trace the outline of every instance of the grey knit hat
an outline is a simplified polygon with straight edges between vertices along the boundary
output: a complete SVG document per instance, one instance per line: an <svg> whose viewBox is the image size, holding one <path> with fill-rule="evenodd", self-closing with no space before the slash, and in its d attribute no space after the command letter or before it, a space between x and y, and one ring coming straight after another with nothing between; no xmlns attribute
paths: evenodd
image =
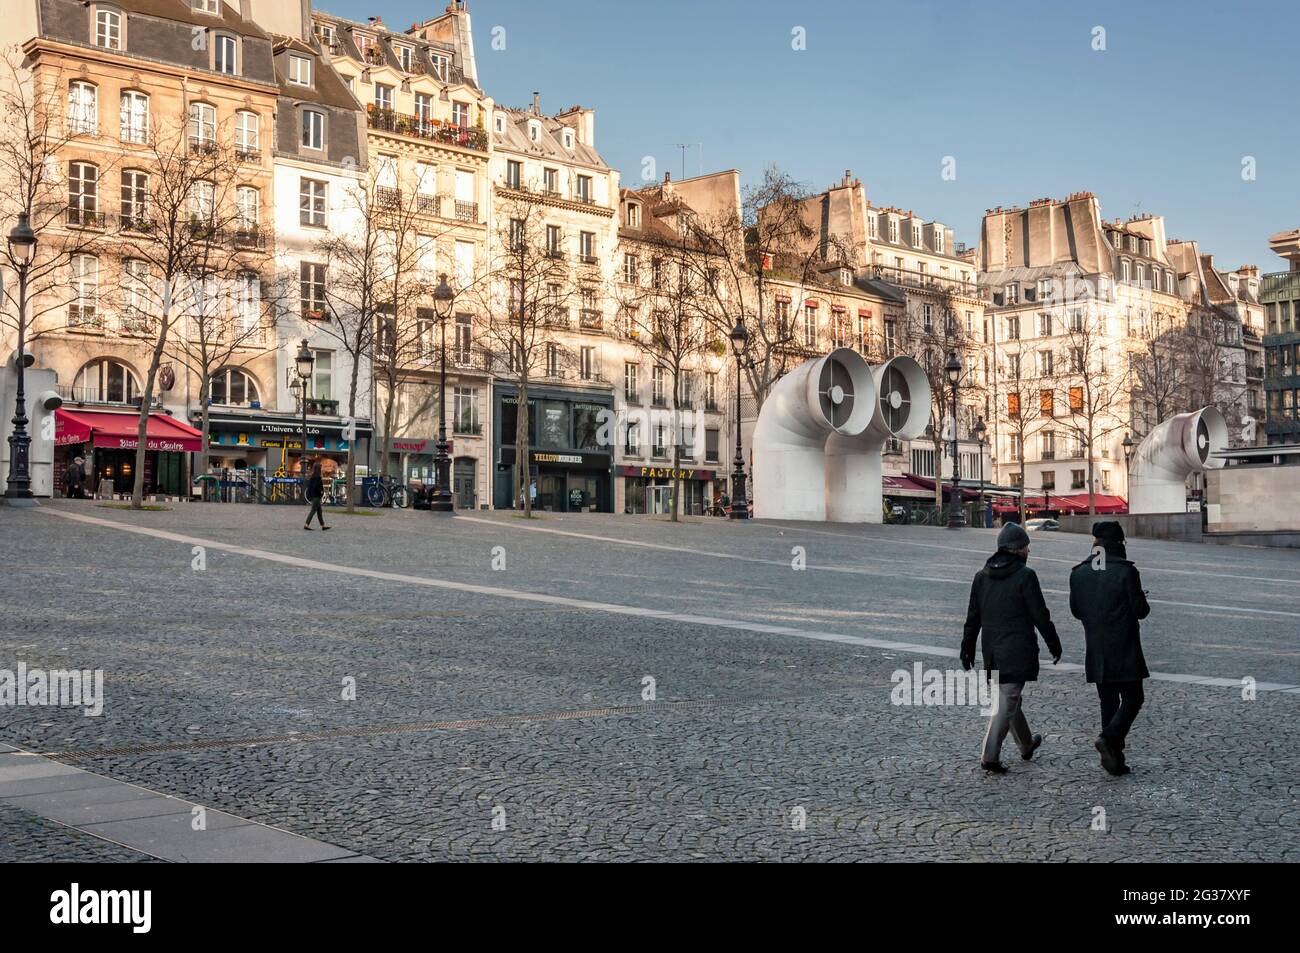
<svg viewBox="0 0 1300 953"><path fill-rule="evenodd" d="M1018 550L1030 544L1030 539L1027 533L1018 523L1010 522L1001 529L997 540L998 548L1005 550Z"/></svg>

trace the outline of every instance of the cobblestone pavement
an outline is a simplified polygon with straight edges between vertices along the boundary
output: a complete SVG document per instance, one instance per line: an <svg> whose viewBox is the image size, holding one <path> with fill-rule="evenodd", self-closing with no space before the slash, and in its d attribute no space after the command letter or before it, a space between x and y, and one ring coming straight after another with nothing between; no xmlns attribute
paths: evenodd
<svg viewBox="0 0 1300 953"><path fill-rule="evenodd" d="M1143 633L1150 668L1168 675L1233 679L1233 686L1156 678L1129 744L1133 776L1111 779L1096 763L1096 697L1079 671L1051 668L1025 692L1028 720L1047 740L1031 764L1007 752L1010 774L991 778L977 768L985 721L976 707L891 705L893 672L953 667L970 577L994 545L991 531L699 521L675 525L651 518L480 513L448 521L426 513L330 514L332 532L303 533L296 508L201 504L138 514L73 500L0 515L7 544L0 553L0 667L103 668L107 701L101 718L53 707L0 708L0 742L65 758L69 763L382 859L1300 860L1300 690L1300 613L1300 554L1278 551L1136 541L1129 546L1156 608ZM1082 662L1082 632L1067 613L1067 571L1088 552L1083 536L1036 536L1031 556L1066 644L1065 662ZM0 802L0 859L107 859L111 845L62 840ZM60 518L62 512L176 535L162 538ZM1243 676L1267 687L1243 700ZM510 592L554 597L549 603L510 597ZM911 647L881 648L861 640L891 640ZM343 700L347 680L355 679L356 700ZM650 676L656 700L642 698Z"/></svg>

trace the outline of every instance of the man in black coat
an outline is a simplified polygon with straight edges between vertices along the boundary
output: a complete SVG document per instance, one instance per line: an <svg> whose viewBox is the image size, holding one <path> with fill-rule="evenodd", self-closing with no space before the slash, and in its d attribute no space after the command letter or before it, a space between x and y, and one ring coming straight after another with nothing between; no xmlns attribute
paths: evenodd
<svg viewBox="0 0 1300 953"><path fill-rule="evenodd" d="M1083 623L1086 640L1086 681L1096 684L1101 708L1102 732L1095 744L1103 767L1114 776L1130 772L1124 757L1126 736L1144 702L1143 681L1149 674L1140 644L1140 621L1151 613L1136 565L1127 559L1123 529L1118 522L1102 521L1093 525L1094 547L1092 554L1072 569L1070 581L1070 612Z"/></svg>
<svg viewBox="0 0 1300 953"><path fill-rule="evenodd" d="M981 642L985 673L998 673L998 695L983 746L981 765L987 771L1004 774L1007 769L1000 759L1002 744L1009 730L1024 760L1030 760L1042 741L1042 735L1031 734L1021 706L1021 696L1025 682L1037 679L1039 667L1035 628L1040 633L1056 665L1063 651L1036 575L1026 564L1030 543L1027 533L1016 523L1008 523L998 535L998 550L973 579L961 650L961 662L966 671L974 666L976 637L983 631Z"/></svg>

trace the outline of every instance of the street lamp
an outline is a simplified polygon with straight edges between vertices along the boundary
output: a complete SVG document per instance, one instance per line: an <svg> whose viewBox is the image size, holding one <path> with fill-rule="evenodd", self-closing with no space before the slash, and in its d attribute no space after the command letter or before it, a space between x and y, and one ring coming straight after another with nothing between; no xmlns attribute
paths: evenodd
<svg viewBox="0 0 1300 953"><path fill-rule="evenodd" d="M30 459L30 437L27 431L28 420L25 409L25 368L27 363L25 349L27 277L36 252L37 237L31 227L27 213L20 213L17 224L8 235L9 255L18 275L18 324L15 411L12 421L13 429L8 439L10 450L10 466L4 498L9 505L32 506L36 504L31 488Z"/></svg>
<svg viewBox="0 0 1300 953"><path fill-rule="evenodd" d="M299 352L296 357L296 371L300 386L302 413L302 436L300 464L300 471L302 482L303 502L306 503L306 487L308 476L306 469L307 459L307 428L308 382L312 375L314 364L314 356L308 346L308 342L305 337L301 340Z"/></svg>
<svg viewBox="0 0 1300 953"><path fill-rule="evenodd" d="M1136 449L1136 445L1130 434L1126 432L1122 445L1123 452L1126 466L1125 477L1126 492L1131 496L1131 491L1129 490L1131 463L1132 457Z"/></svg>
<svg viewBox="0 0 1300 953"><path fill-rule="evenodd" d="M738 319L730 334L736 357L736 395L735 434L736 452L733 464L731 519L748 520L748 503L746 493L743 452L741 433L741 392L742 358L748 342L749 334L741 315Z"/></svg>
<svg viewBox="0 0 1300 953"><path fill-rule="evenodd" d="M450 487L450 465L446 435L446 326L451 316L456 294L447 282L447 276L443 272L434 293L435 312L439 321L441 334L440 355L440 398L439 402L440 416L435 456L436 489L430 501L430 508L433 513L454 513L453 498Z"/></svg>
<svg viewBox="0 0 1300 953"><path fill-rule="evenodd" d="M965 522L962 510L959 484L960 478L960 468L958 434L958 401L959 379L963 368L956 351L949 351L949 356L944 369L952 390L952 449L953 473L952 492L947 529L962 529Z"/></svg>
<svg viewBox="0 0 1300 953"><path fill-rule="evenodd" d="M984 480L983 471L983 459L986 443L987 427L981 415L977 420L974 430L978 445L977 449L979 464L979 481L978 498L976 512L976 522L978 526L984 527L986 523L985 514Z"/></svg>

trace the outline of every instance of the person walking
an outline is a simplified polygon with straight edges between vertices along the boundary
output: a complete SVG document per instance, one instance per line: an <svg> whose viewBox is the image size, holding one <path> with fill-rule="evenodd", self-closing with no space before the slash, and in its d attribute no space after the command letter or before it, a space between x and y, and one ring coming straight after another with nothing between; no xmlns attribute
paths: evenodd
<svg viewBox="0 0 1300 953"><path fill-rule="evenodd" d="M1015 522L1002 527L997 539L998 549L973 579L960 654L962 668L969 671L975 663L975 639L982 632L981 647L986 675L996 673L998 691L982 748L981 765L985 771L1000 774L1008 770L999 757L1005 737L1010 731L1023 760L1029 761L1042 742L1042 735L1031 733L1022 705L1022 693L1026 682L1036 680L1040 669L1035 628L1041 635L1056 665L1063 651L1035 572L1026 566L1030 545L1029 535Z"/></svg>
<svg viewBox="0 0 1300 953"><path fill-rule="evenodd" d="M1093 524L1094 549L1091 555L1072 569L1070 579L1070 607L1072 615L1083 623L1086 642L1085 670L1087 682L1096 684L1101 710L1101 732L1095 744L1106 772L1117 776L1130 773L1124 754L1127 735L1144 702L1143 680L1149 676L1140 641L1140 620L1147 618L1151 612L1136 565L1127 558L1123 528L1117 521L1100 521Z"/></svg>
<svg viewBox="0 0 1300 953"><path fill-rule="evenodd" d="M321 463L316 462L312 468L306 489L306 499L312 504L304 526L304 530L311 530L310 522L313 516L317 518L322 531L326 531L331 528L324 523L322 507L324 494Z"/></svg>
<svg viewBox="0 0 1300 953"><path fill-rule="evenodd" d="M65 498L84 498L84 458L76 457L68 466L64 474Z"/></svg>

